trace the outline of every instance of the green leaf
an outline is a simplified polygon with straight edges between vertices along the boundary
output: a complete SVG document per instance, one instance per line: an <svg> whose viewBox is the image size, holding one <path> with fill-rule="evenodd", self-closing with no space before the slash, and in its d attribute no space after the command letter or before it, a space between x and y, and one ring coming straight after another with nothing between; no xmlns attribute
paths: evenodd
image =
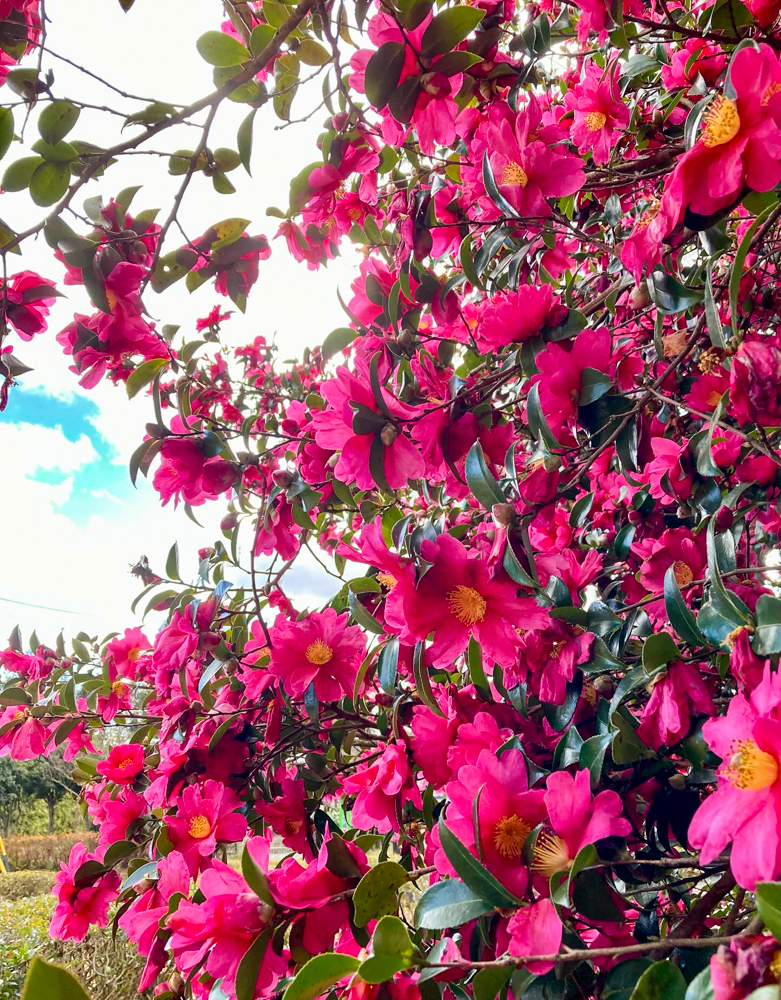
<svg viewBox="0 0 781 1000"><path fill-rule="evenodd" d="M781 882L758 882L755 891L755 897L758 911L766 926L778 941L781 942Z"/></svg>
<svg viewBox="0 0 781 1000"><path fill-rule="evenodd" d="M703 301L703 293L682 284L675 278L657 266L647 280L648 291L653 303L663 315L675 315Z"/></svg>
<svg viewBox="0 0 781 1000"><path fill-rule="evenodd" d="M781 653L781 600L766 594L761 594L757 601L756 607L757 623L752 643L753 650L758 655L764 657L771 656Z"/></svg>
<svg viewBox="0 0 781 1000"><path fill-rule="evenodd" d="M470 448L465 461L465 478L471 491L479 502L489 511L495 503L507 503L506 499L498 483L489 470L486 462L481 444L478 439Z"/></svg>
<svg viewBox="0 0 781 1000"><path fill-rule="evenodd" d="M384 634L385 629L371 613L367 610L353 591L348 590L348 604L352 615L358 624L368 631L379 635Z"/></svg>
<svg viewBox="0 0 781 1000"><path fill-rule="evenodd" d="M439 816L438 827L441 845L448 860L460 878L476 895L499 908L517 908L520 904L519 900L511 893L483 866L448 828L445 824L443 811Z"/></svg>
<svg viewBox="0 0 781 1000"><path fill-rule="evenodd" d="M55 144L50 144L39 138L32 146L33 151L39 154L47 161L65 164L70 163L78 159L79 154L75 146L68 142L61 140Z"/></svg>
<svg viewBox="0 0 781 1000"><path fill-rule="evenodd" d="M398 664L399 646L398 638L394 637L383 646L378 659L378 670L377 674L380 685L386 694L392 695L395 690Z"/></svg>
<svg viewBox="0 0 781 1000"><path fill-rule="evenodd" d="M664 597L667 614L671 624L680 638L695 645L701 646L708 645L707 640L697 626L693 615L684 600L675 576L675 568L672 564L666 572L664 580Z"/></svg>
<svg viewBox="0 0 781 1000"><path fill-rule="evenodd" d="M354 913L354 921L358 927L365 927L371 920L397 912L397 890L409 880L409 874L401 865L393 861L384 861L370 869L361 879L353 895Z"/></svg>
<svg viewBox="0 0 781 1000"><path fill-rule="evenodd" d="M642 662L645 670L650 673L659 667L679 658L681 653L671 636L666 632L658 632L649 636L643 645L642 654Z"/></svg>
<svg viewBox="0 0 781 1000"><path fill-rule="evenodd" d="M172 580L180 581L179 562L179 555L178 544L176 541L170 549L167 557L165 571L167 576Z"/></svg>
<svg viewBox="0 0 781 1000"><path fill-rule="evenodd" d="M599 735L595 735L584 741L583 745L580 750L579 761L580 768L589 769L592 790L599 787L606 754L614 736L613 731Z"/></svg>
<svg viewBox="0 0 781 1000"><path fill-rule="evenodd" d="M324 362L328 360L336 354L342 351L353 342L358 335L358 331L348 328L338 328L330 332L322 344L321 351Z"/></svg>
<svg viewBox="0 0 781 1000"><path fill-rule="evenodd" d="M540 587L529 574L523 568L517 558L509 542L505 548L503 560L503 567L510 577L517 583L522 586L536 588Z"/></svg>
<svg viewBox="0 0 781 1000"><path fill-rule="evenodd" d="M482 168L483 180L484 187L489 196L498 209L505 215L511 217L517 217L518 213L506 198L502 194L499 189L491 167L488 149L484 153Z"/></svg>
<svg viewBox="0 0 781 1000"><path fill-rule="evenodd" d="M167 358L155 358L143 363L131 373L126 383L126 390L129 398L135 397L141 390L151 383L157 374L163 370L169 363Z"/></svg>
<svg viewBox="0 0 781 1000"><path fill-rule="evenodd" d="M362 963L358 971L361 978L366 982L371 984L384 982L400 971L416 964L417 952L402 921L398 917L388 915L381 918L375 927L372 939L373 956Z"/></svg>
<svg viewBox="0 0 781 1000"><path fill-rule="evenodd" d="M35 170L30 181L30 194L36 205L47 207L56 203L64 196L68 189L70 174L70 168L68 164L63 162L48 161L40 164Z"/></svg>
<svg viewBox="0 0 781 1000"><path fill-rule="evenodd" d="M250 54L246 47L236 39L220 31L208 31L199 37L196 43L196 48L203 59L212 66L221 67L230 67L242 64L251 58Z"/></svg>
<svg viewBox="0 0 781 1000"><path fill-rule="evenodd" d="M714 993L711 975L710 965L707 965L690 981L686 989L685 1000L713 1000Z"/></svg>
<svg viewBox="0 0 781 1000"><path fill-rule="evenodd" d="M85 1000L89 1000L88 995L75 977L64 968L47 962L35 955L30 965L26 978L21 1000Z"/></svg>
<svg viewBox="0 0 781 1000"><path fill-rule="evenodd" d="M646 970L640 977L631 995L630 1000L684 1000L686 992L686 981L679 969L668 960L664 960L655 963Z"/></svg>
<svg viewBox="0 0 781 1000"><path fill-rule="evenodd" d="M255 989L260 968L272 933L271 928L266 928L253 942L244 954L239 964L235 980L235 992L236 1000L251 1000L255 995Z"/></svg>
<svg viewBox="0 0 781 1000"><path fill-rule="evenodd" d="M745 233L735 253L731 271L728 290L729 296L731 322L733 330L737 330L739 316L738 309L738 300L740 284L743 274L743 266L750 247L751 241L756 231L769 213L773 210L774 206L770 205L759 213L749 228Z"/></svg>
<svg viewBox="0 0 781 1000"><path fill-rule="evenodd" d="M254 120L257 109L253 109L240 125L237 134L237 148L243 165L247 173L251 176L251 158L253 143L253 134Z"/></svg>
<svg viewBox="0 0 781 1000"><path fill-rule="evenodd" d="M582 373L582 386L579 398L579 405L584 406L596 401L608 392L613 384L609 375L596 369L586 367Z"/></svg>
<svg viewBox="0 0 781 1000"><path fill-rule="evenodd" d="M270 891L268 878L265 873L258 867L248 849L248 845L245 843L242 854L241 861L241 867L242 873L246 881L252 890L262 900L270 906L274 906L273 898Z"/></svg>
<svg viewBox="0 0 781 1000"><path fill-rule="evenodd" d="M704 299L706 322L709 335L712 344L719 349L724 349L727 345L717 305L715 301L712 283L712 262L706 266L705 283L705 294Z"/></svg>
<svg viewBox="0 0 781 1000"><path fill-rule="evenodd" d="M537 440L542 443L550 449L561 447L560 443L555 437L549 427L541 406L538 382L533 385L527 396L527 417L530 430Z"/></svg>
<svg viewBox="0 0 781 1000"><path fill-rule="evenodd" d="M504 989L514 970L510 965L487 967L479 971L472 983L472 991L474 1000L493 1000Z"/></svg>
<svg viewBox="0 0 781 1000"><path fill-rule="evenodd" d="M471 920L490 912L495 908L492 904L476 894L464 883L457 879L449 878L435 883L422 895L415 909L414 920L415 927L433 930L439 930L451 927L459 927Z"/></svg>
<svg viewBox="0 0 781 1000"><path fill-rule="evenodd" d="M68 101L56 100L44 108L38 119L38 131L47 144L54 146L68 134L76 124L80 115L80 109Z"/></svg>
<svg viewBox="0 0 781 1000"><path fill-rule="evenodd" d="M444 716L433 694L431 686L428 668L423 661L424 641L417 641L413 651L413 674L418 695L423 702L437 715Z"/></svg>
<svg viewBox="0 0 781 1000"><path fill-rule="evenodd" d="M18 192L27 188L37 167L44 162L41 156L28 156L15 161L6 168L0 185L5 192Z"/></svg>
<svg viewBox="0 0 781 1000"><path fill-rule="evenodd" d="M452 51L438 60L435 66L435 71L446 76L451 76L464 72L472 66L483 61L483 57L473 52L459 50L461 51Z"/></svg>
<svg viewBox="0 0 781 1000"><path fill-rule="evenodd" d="M251 53L254 58L258 57L273 39L276 33L275 28L270 24L259 24L254 28L250 37L249 47Z"/></svg>
<svg viewBox="0 0 781 1000"><path fill-rule="evenodd" d="M14 136L14 120L12 111L8 108L0 108L0 160L4 157L9 149Z"/></svg>
<svg viewBox="0 0 781 1000"><path fill-rule="evenodd" d="M445 9L435 16L426 29L421 42L421 53L426 58L447 53L454 49L457 44L463 40L475 29L482 19L485 12L477 8L465 5L459 5Z"/></svg>
<svg viewBox="0 0 781 1000"><path fill-rule="evenodd" d="M405 59L405 46L402 42L390 41L380 46L371 57L366 67L365 76L365 94L375 108L380 110L386 106L391 96L398 86L399 80Z"/></svg>
<svg viewBox="0 0 781 1000"><path fill-rule="evenodd" d="M360 965L360 961L352 955L332 953L325 953L314 957L302 967L284 992L283 1000L313 1000L345 977L356 972Z"/></svg>

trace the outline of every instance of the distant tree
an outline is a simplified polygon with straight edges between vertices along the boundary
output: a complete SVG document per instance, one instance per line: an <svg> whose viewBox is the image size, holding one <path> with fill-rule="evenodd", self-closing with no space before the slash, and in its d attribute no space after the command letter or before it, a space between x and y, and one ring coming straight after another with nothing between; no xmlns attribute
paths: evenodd
<svg viewBox="0 0 781 1000"><path fill-rule="evenodd" d="M54 753L50 757L24 762L16 761L9 758L0 758L0 816L2 820L2 833L5 838L16 828L26 803L33 799L40 799L45 802L48 810L48 832L53 833L55 829L55 814L57 803L67 796L75 797L78 787L69 776L68 769L60 754Z"/></svg>

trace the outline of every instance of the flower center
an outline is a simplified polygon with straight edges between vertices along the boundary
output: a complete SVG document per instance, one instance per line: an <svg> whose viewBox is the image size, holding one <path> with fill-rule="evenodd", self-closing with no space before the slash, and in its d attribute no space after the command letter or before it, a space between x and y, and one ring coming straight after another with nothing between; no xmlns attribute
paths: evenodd
<svg viewBox="0 0 781 1000"><path fill-rule="evenodd" d="M299 819L294 819L290 817L286 817L284 823L285 829L288 834L297 834L303 824L303 820Z"/></svg>
<svg viewBox="0 0 781 1000"><path fill-rule="evenodd" d="M719 96L713 101L704 117L704 131L703 142L708 147L713 147L724 144L730 141L738 134L741 125L737 107L734 101L723 96Z"/></svg>
<svg viewBox="0 0 781 1000"><path fill-rule="evenodd" d="M536 871L547 876L551 877L558 872L567 870L572 864L565 841L559 836L544 831L539 834L535 847L532 868Z"/></svg>
<svg viewBox="0 0 781 1000"><path fill-rule="evenodd" d="M676 560L673 565L674 567L674 577L680 588L691 583L694 579L694 575L690 566L681 560Z"/></svg>
<svg viewBox="0 0 781 1000"><path fill-rule="evenodd" d="M519 163L512 161L503 166L501 172L501 183L504 185L510 185L519 186L524 189L528 182L528 176Z"/></svg>
<svg viewBox="0 0 781 1000"><path fill-rule="evenodd" d="M642 231L650 225L658 215L661 209L661 202L657 199L652 199L642 216L637 220L635 228L638 232Z"/></svg>
<svg viewBox="0 0 781 1000"><path fill-rule="evenodd" d="M195 839L203 839L209 836L211 832L211 826L209 821L206 816L199 814L191 818L189 825L188 830L190 836Z"/></svg>
<svg viewBox="0 0 781 1000"><path fill-rule="evenodd" d="M140 648L132 648L127 652L126 659L131 662L135 662L140 656L141 652Z"/></svg>
<svg viewBox="0 0 781 1000"><path fill-rule="evenodd" d="M698 363L698 369L704 374L710 374L714 369L720 365L721 359L721 353L716 349L710 348L701 353Z"/></svg>
<svg viewBox="0 0 781 1000"><path fill-rule="evenodd" d="M115 694L120 697L124 697L128 692L128 686L118 680L113 682L111 686L111 691Z"/></svg>
<svg viewBox="0 0 781 1000"><path fill-rule="evenodd" d="M126 758L117 765L119 769L123 770L133 766L135 762L132 758Z"/></svg>
<svg viewBox="0 0 781 1000"><path fill-rule="evenodd" d="M333 650L322 639L317 639L306 647L305 654L307 660L311 663L321 665L328 663L333 658Z"/></svg>
<svg viewBox="0 0 781 1000"><path fill-rule="evenodd" d="M600 130L605 126L607 118L605 114L597 111L587 113L584 117L584 123L587 129L592 132L596 132Z"/></svg>
<svg viewBox="0 0 781 1000"><path fill-rule="evenodd" d="M725 638L725 642L730 650L731 652L733 650L741 634L745 631L751 634L755 633L752 627L745 625L735 627Z"/></svg>
<svg viewBox="0 0 781 1000"><path fill-rule="evenodd" d="M531 830L530 826L521 818L514 814L502 818L496 825L494 835L494 844L499 853L505 857L519 857L522 851L523 845Z"/></svg>
<svg viewBox="0 0 781 1000"><path fill-rule="evenodd" d="M376 577L377 581L384 587L389 590L396 585L397 581L395 577L391 574L386 572L379 572Z"/></svg>
<svg viewBox="0 0 781 1000"><path fill-rule="evenodd" d="M774 81L768 88L765 93L762 100L762 106L767 105L774 95L780 91L781 91L781 83Z"/></svg>
<svg viewBox="0 0 781 1000"><path fill-rule="evenodd" d="M458 585L448 593L446 600L452 614L463 624L469 627L484 619L486 608L486 601L478 591L471 587L464 585Z"/></svg>
<svg viewBox="0 0 781 1000"><path fill-rule="evenodd" d="M362 212L360 206L354 204L346 209L347 216L355 222L360 222L362 216Z"/></svg>
<svg viewBox="0 0 781 1000"><path fill-rule="evenodd" d="M778 762L773 756L760 749L752 738L732 745L733 754L725 771L725 776L737 789L756 791L769 787L775 783L779 773Z"/></svg>

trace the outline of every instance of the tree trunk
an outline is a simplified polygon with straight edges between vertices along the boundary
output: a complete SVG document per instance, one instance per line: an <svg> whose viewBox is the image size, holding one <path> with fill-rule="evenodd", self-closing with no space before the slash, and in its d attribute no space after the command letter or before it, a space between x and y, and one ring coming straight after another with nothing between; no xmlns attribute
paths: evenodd
<svg viewBox="0 0 781 1000"><path fill-rule="evenodd" d="M51 835L55 832L55 813L56 801L51 799L47 800L47 804L49 815L48 833Z"/></svg>

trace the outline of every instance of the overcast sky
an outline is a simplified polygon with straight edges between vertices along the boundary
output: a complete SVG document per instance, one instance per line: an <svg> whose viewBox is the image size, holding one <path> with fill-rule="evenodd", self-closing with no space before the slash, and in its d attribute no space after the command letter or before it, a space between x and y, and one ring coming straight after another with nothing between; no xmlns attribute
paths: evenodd
<svg viewBox="0 0 781 1000"><path fill-rule="evenodd" d="M173 541L179 540L184 571L195 573L198 547L213 543L224 505L215 502L197 509L203 530L171 507L162 509L152 487L141 479L137 491L128 483L127 462L152 414L145 397L128 402L124 388L105 383L88 392L81 390L54 338L75 312L93 311L80 287L60 286L68 294L51 313L49 330L27 345L13 341L18 356L34 369L11 394L10 406L0 417L0 447L3 481L3 574L0 580L0 638L19 622L26 636L35 626L42 641L52 644L60 629L102 634L136 624L128 607L139 589L127 569L142 553L160 568ZM127 92L170 102L188 103L213 89L211 70L196 53L195 42L202 32L220 27L221 0L141 0L125 15L116 0L49 0L48 46ZM272 241L272 257L262 265L245 317L237 312L225 327L228 344L249 343L257 334L276 335L282 358L295 357L346 321L335 294L340 287L344 298L355 275L354 253L314 273L288 256L283 240ZM238 193L228 196L215 194L209 180L196 174L180 215L185 231L197 235L214 222L234 216L250 218L249 232L274 236L277 220L265 216L267 206L286 207L289 178L318 156L314 143L327 112L320 110L309 122L281 128L269 105L256 115L252 179L240 168L230 175ZM163 158L132 156L113 166L106 177L85 187L84 198L102 193L105 200L126 186L141 184L133 209L160 207L165 218L181 178L169 177ZM194 321L218 303L231 306L206 285L190 297L182 282L159 297L148 290L144 303L158 323L175 323L194 334ZM140 109L138 102L127 101L60 60L47 56L43 67L55 70L54 95L75 98L128 113ZM71 136L110 146L121 137L122 118L85 110ZM286 578L302 605L321 603L333 590L309 559ZM15 229L25 228L41 216L25 193L0 195L0 216ZM236 130L247 112L246 106L224 102L209 145L236 147ZM35 246L24 245L24 258L8 258L12 273L17 261L59 282L64 272L42 240ZM200 133L182 126L156 139L158 149L192 148ZM293 103L294 118L306 114L319 99L319 80ZM37 136L34 114L27 126L24 146L14 143L2 166L25 154ZM178 234L173 230L167 249L176 248ZM23 117L17 108L17 135Z"/></svg>

